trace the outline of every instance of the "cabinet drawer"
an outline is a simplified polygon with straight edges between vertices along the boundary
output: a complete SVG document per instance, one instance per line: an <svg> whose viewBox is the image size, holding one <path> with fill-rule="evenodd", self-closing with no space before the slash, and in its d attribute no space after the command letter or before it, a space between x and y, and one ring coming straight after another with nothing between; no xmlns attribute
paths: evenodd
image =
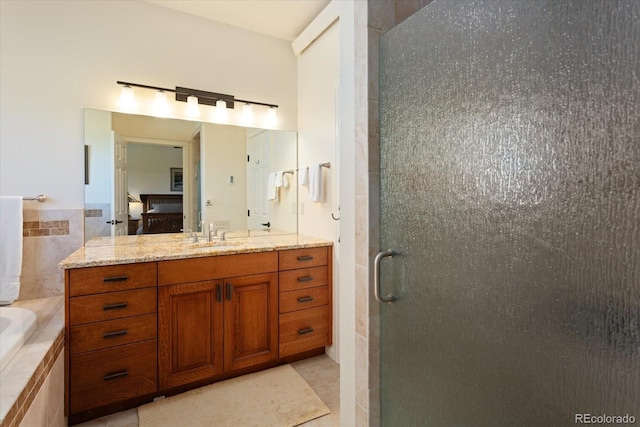
<svg viewBox="0 0 640 427"><path fill-rule="evenodd" d="M147 263L131 264L85 268L73 269L69 270L70 280L69 293L71 297L83 295L93 294L157 286L157 262Z"/></svg>
<svg viewBox="0 0 640 427"><path fill-rule="evenodd" d="M280 292L290 291L328 285L328 267L319 267L286 271L279 273L279 288Z"/></svg>
<svg viewBox="0 0 640 427"><path fill-rule="evenodd" d="M136 316L113 320L70 327L70 350L71 354L75 354L89 351L96 350L153 339L157 337L157 314L147 314L149 315Z"/></svg>
<svg viewBox="0 0 640 427"><path fill-rule="evenodd" d="M157 288L149 288L140 290L117 292L71 298L69 304L70 324L74 325L115 319L145 314L154 313L157 311Z"/></svg>
<svg viewBox="0 0 640 427"><path fill-rule="evenodd" d="M274 272L278 271L278 260L277 251L254 253L198 258L162 261L158 265L158 282L161 286L210 280Z"/></svg>
<svg viewBox="0 0 640 427"><path fill-rule="evenodd" d="M280 313L284 313L326 305L328 302L328 285L319 287L297 290L296 291L282 292L279 295L279 307Z"/></svg>
<svg viewBox="0 0 640 427"><path fill-rule="evenodd" d="M284 357L324 346L330 344L329 327L329 311L328 306L325 306L283 314L279 316L280 337L279 346L279 356Z"/></svg>
<svg viewBox="0 0 640 427"><path fill-rule="evenodd" d="M75 413L127 399L155 392L157 388L157 341L153 340L124 346L75 355L70 357L70 413Z"/></svg>
<svg viewBox="0 0 640 427"><path fill-rule="evenodd" d="M327 265L328 261L328 247L315 247L313 248L308 248L279 251L279 270L288 270L320 266Z"/></svg>

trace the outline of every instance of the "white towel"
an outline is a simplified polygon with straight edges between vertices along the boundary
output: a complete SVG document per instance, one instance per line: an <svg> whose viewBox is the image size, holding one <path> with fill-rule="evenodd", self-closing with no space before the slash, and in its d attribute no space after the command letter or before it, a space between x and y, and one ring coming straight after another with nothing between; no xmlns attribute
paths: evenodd
<svg viewBox="0 0 640 427"><path fill-rule="evenodd" d="M308 186L309 184L309 168L307 167L302 167L304 168L300 168L298 174L299 184L303 186Z"/></svg>
<svg viewBox="0 0 640 427"><path fill-rule="evenodd" d="M16 197L4 196L0 198L0 305L5 305L13 303L18 297L20 285L20 277L22 265L23 227L23 204L22 197Z"/></svg>
<svg viewBox="0 0 640 427"><path fill-rule="evenodd" d="M319 162L310 166L309 167L309 197L315 202L323 202L323 194L322 171L322 167Z"/></svg>
<svg viewBox="0 0 640 427"><path fill-rule="evenodd" d="M283 171L283 180L282 187L285 188L289 188L290 183L288 173L284 173Z"/></svg>
<svg viewBox="0 0 640 427"><path fill-rule="evenodd" d="M284 186L284 175L283 171L277 171L279 172L275 172L275 187L279 188Z"/></svg>
<svg viewBox="0 0 640 427"><path fill-rule="evenodd" d="M267 186L267 200L270 201L276 201L277 199L277 194L278 196L276 185L276 173L269 173L268 175Z"/></svg>

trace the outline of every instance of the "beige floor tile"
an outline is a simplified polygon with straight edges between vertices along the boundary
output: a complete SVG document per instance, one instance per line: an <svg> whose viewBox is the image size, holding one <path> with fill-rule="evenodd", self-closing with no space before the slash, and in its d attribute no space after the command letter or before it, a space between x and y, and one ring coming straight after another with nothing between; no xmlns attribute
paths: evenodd
<svg viewBox="0 0 640 427"><path fill-rule="evenodd" d="M337 427L340 425L339 388L339 365L337 364L326 355L322 355L292 363L292 367L305 379L320 398L327 406L331 410L330 414L302 424L305 427ZM136 408L113 414L84 423L76 425L79 427L138 427L138 417Z"/></svg>

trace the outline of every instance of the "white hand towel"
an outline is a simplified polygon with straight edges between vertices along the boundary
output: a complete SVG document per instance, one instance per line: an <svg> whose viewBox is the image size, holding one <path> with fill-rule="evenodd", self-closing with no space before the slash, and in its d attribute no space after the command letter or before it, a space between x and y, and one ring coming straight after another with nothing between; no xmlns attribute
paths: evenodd
<svg viewBox="0 0 640 427"><path fill-rule="evenodd" d="M298 177L299 181L299 184L303 186L308 186L309 184L309 169L308 167L304 167L299 169L299 173Z"/></svg>
<svg viewBox="0 0 640 427"><path fill-rule="evenodd" d="M285 188L289 188L290 183L289 178L289 173L283 173L283 182L282 187Z"/></svg>
<svg viewBox="0 0 640 427"><path fill-rule="evenodd" d="M20 285L20 277L22 265L23 227L23 204L22 197L14 197L4 196L0 198L0 305L12 304L18 297Z"/></svg>
<svg viewBox="0 0 640 427"><path fill-rule="evenodd" d="M323 202L323 196L322 167L319 162L310 166L309 167L309 197L315 202Z"/></svg>
<svg viewBox="0 0 640 427"><path fill-rule="evenodd" d="M284 176L283 171L277 171L279 172L275 172L275 187L279 188L284 186Z"/></svg>
<svg viewBox="0 0 640 427"><path fill-rule="evenodd" d="M268 201L272 201L277 200L276 178L276 173L269 173L268 175L267 186L267 199Z"/></svg>

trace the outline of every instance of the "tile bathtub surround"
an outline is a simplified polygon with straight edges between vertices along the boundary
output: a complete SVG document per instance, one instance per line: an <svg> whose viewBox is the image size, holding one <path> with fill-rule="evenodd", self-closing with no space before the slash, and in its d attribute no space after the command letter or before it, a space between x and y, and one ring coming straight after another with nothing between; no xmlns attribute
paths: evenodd
<svg viewBox="0 0 640 427"><path fill-rule="evenodd" d="M25 221L23 224L23 237L40 237L60 235L69 235L69 220L64 220L62 221Z"/></svg>
<svg viewBox="0 0 640 427"><path fill-rule="evenodd" d="M23 255L19 301L23 301L60 295L64 295L64 285L63 272L58 266L59 262L77 249L83 245L83 209L66 209L46 210L24 209Z"/></svg>
<svg viewBox="0 0 640 427"><path fill-rule="evenodd" d="M54 297L36 300L17 302L12 306L27 308L35 312L37 316L38 328L26 344L0 373L0 384L2 384L0 396L0 427L12 427L19 426L44 383L49 381L54 385L60 385L60 378L48 378L49 374L63 353L64 341L64 297Z"/></svg>

